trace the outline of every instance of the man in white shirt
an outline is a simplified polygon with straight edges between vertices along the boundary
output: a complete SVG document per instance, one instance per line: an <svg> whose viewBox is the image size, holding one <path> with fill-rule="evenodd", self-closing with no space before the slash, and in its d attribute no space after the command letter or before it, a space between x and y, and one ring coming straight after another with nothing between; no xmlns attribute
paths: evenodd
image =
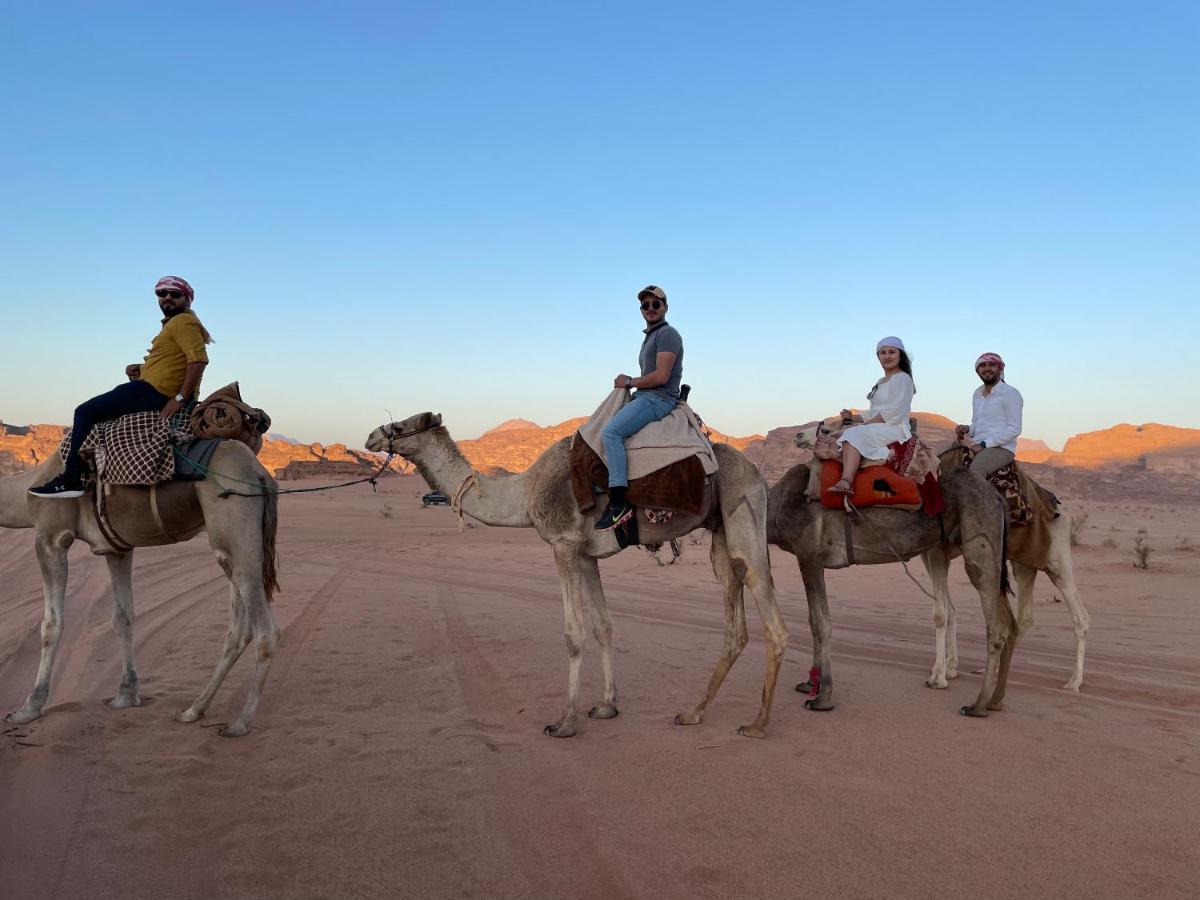
<svg viewBox="0 0 1200 900"><path fill-rule="evenodd" d="M1019 391L1007 384L1004 378L1005 363L997 353L983 353L976 362L975 369L983 385L973 393L973 417L971 426L959 425L955 429L959 442L967 446L976 454L970 468L985 478L1015 460L1017 441L1022 429L1023 398Z"/></svg>

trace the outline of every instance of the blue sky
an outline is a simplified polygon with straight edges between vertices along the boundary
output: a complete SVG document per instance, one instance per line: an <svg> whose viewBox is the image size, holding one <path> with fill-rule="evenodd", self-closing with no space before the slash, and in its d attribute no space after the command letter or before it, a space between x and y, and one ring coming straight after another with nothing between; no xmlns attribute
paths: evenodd
<svg viewBox="0 0 1200 900"><path fill-rule="evenodd" d="M152 285L164 273L184 275L197 289L196 311L216 337L205 388L240 379L247 400L270 411L278 431L307 440L359 444L376 424L428 409L442 412L454 435L469 438L511 416L549 424L592 411L619 372L632 370L641 336L635 291L649 281L667 288L696 408L714 426L739 435L800 422L859 403L876 376L875 339L899 333L914 354L918 409L967 418L978 352L998 350L1026 400L1026 434L1058 445L1071 434L1131 421L1200 427L1193 372L1200 280L1200 5L1144 2L486 3L64 3L8 5L0 31L0 308L0 418L12 423L67 422L74 404L118 382L158 329Z"/></svg>

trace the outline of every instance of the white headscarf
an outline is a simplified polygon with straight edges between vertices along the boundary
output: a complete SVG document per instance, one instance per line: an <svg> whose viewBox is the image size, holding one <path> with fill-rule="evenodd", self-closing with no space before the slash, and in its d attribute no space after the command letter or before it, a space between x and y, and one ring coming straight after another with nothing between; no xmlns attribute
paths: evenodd
<svg viewBox="0 0 1200 900"><path fill-rule="evenodd" d="M900 338L895 336L888 336L883 338L877 343L876 352L886 346L890 346L903 351L906 350L904 344Z"/></svg>

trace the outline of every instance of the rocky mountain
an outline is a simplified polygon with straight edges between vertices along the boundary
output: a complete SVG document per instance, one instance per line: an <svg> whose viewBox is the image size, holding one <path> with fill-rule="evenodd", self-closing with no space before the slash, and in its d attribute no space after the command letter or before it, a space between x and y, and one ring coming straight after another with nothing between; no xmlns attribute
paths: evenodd
<svg viewBox="0 0 1200 900"><path fill-rule="evenodd" d="M1062 452L1049 459L1050 464L1083 468L1116 468L1131 466L1169 471L1200 472L1200 429L1183 428L1152 423L1142 425L1120 424L1107 429L1076 435L1067 441Z"/></svg>
<svg viewBox="0 0 1200 900"><path fill-rule="evenodd" d="M1018 459L1038 466L1048 481L1073 482L1068 472L1098 470L1129 482L1160 477L1173 481L1200 476L1200 430L1150 423L1138 426L1126 424L1073 436L1058 454L1040 441L1022 438L1018 446ZM550 445L577 430L587 417L577 417L546 428L524 419L510 419L475 439L458 442L463 453L475 467L487 473L522 472ZM259 456L265 467L282 480L306 477L348 478L363 477L379 465L379 456L341 444L300 443L273 433L265 441ZM773 428L768 434L736 437L712 430L712 440L729 443L746 453L772 483L793 465L810 460L811 455L794 447L793 438L800 425ZM58 425L17 426L0 422L0 476L34 467L56 450L66 429ZM919 434L936 449L952 444L954 423L944 416L915 412ZM409 464L396 458L390 468L400 473L411 471Z"/></svg>
<svg viewBox="0 0 1200 900"><path fill-rule="evenodd" d="M59 446L67 429L62 426L41 424L25 426L15 426L0 421L0 475L12 474L35 467L47 458Z"/></svg>

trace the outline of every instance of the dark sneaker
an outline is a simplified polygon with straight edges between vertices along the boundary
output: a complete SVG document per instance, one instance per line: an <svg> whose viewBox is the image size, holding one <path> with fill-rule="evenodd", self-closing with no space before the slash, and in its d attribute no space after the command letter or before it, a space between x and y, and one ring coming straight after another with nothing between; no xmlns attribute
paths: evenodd
<svg viewBox="0 0 1200 900"><path fill-rule="evenodd" d="M44 485L30 489L28 493L36 497L51 498L72 499L81 497L85 494L80 482L70 482L61 474Z"/></svg>
<svg viewBox="0 0 1200 900"><path fill-rule="evenodd" d="M614 503L610 502L594 526L596 531L606 531L611 530L629 520L633 515L633 508L624 503Z"/></svg>

